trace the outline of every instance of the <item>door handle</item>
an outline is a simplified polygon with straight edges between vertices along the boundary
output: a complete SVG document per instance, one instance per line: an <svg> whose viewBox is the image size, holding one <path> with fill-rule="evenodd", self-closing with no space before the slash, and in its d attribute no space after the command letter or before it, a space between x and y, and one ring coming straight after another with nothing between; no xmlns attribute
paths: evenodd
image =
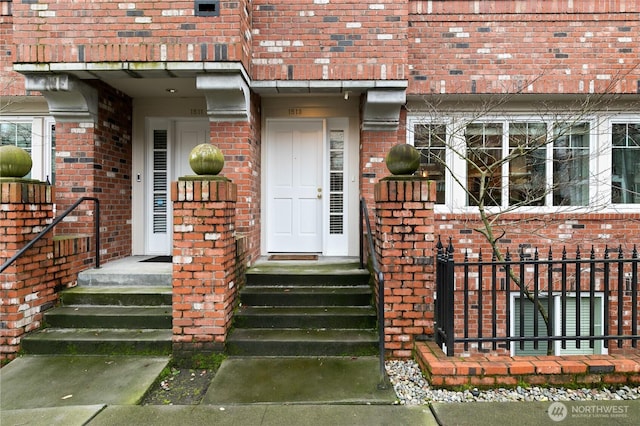
<svg viewBox="0 0 640 426"><path fill-rule="evenodd" d="M317 198L320 199L322 198L322 188L317 188Z"/></svg>

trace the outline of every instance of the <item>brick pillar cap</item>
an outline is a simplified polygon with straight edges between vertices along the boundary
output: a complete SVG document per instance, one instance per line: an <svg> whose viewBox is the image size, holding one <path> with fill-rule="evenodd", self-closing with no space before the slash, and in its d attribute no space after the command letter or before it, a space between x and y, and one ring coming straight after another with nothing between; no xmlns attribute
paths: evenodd
<svg viewBox="0 0 640 426"><path fill-rule="evenodd" d="M212 181L227 182L231 182L231 180L223 176L215 175L188 175L186 176L180 177L179 176L178 181Z"/></svg>
<svg viewBox="0 0 640 426"><path fill-rule="evenodd" d="M415 175L391 175L393 176L388 176L381 179L380 180L381 182L386 181L429 181L429 177L423 177Z"/></svg>

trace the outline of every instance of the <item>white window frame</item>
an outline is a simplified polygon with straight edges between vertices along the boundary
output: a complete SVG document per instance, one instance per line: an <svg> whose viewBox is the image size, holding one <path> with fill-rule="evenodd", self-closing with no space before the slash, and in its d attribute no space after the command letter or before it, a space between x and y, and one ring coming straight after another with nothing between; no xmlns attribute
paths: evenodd
<svg viewBox="0 0 640 426"><path fill-rule="evenodd" d="M640 115L621 114L611 118L603 113L581 117L573 122L571 116L562 117L540 116L513 113L496 116L486 116L472 122L477 123L503 123L503 156L508 155L508 123L546 123L549 136L553 138L554 124L561 118L572 124L588 123L589 127L589 193L587 206L553 206L553 191L546 193L544 206L522 206L515 208L508 205L508 164L504 164L502 171L502 206L485 207L489 213L507 209L522 213L553 213L568 211L579 213L597 211L612 212L622 212L637 211L640 203L616 204L611 203L612 187L612 172L611 168L612 148L612 123L640 123ZM450 171L445 172L445 203L435 205L435 213L477 213L477 207L467 205L466 192L463 186L467 183L466 162L462 156L455 153L451 147L447 146L446 157ZM442 119L432 120L419 115L408 115L407 120L406 144L414 145L414 129L416 125L445 125L447 130L447 145L453 146L461 155L467 151L463 131L452 136L452 130L456 124L456 117L452 116ZM553 183L553 147L550 143L546 148L548 166L546 170L549 190ZM470 118L461 114L457 117L471 124Z"/></svg>
<svg viewBox="0 0 640 426"><path fill-rule="evenodd" d="M600 159L601 165L603 172L603 177L601 185L603 193L607 200L612 200L613 178L612 162L613 154L613 124L640 124L640 115L619 115L606 121L606 129L603 133L603 141L605 148ZM617 211L626 212L637 212L640 203L615 203L611 202L611 208ZM640 174L640 170L637 172Z"/></svg>
<svg viewBox="0 0 640 426"><path fill-rule="evenodd" d="M553 292L553 316L554 320L553 329L554 336L560 336L562 332L562 323L560 319L562 312L562 300L561 293ZM514 336L520 332L516 328L516 311L515 307L519 302L520 292L511 292L510 295L510 336ZM601 335L604 335L604 323L607 319L604 309L604 292L594 292L594 299L598 300L598 305L596 308L599 312L602 324L599 325ZM608 354L608 348L604 346L603 341L594 342L593 354L602 355ZM554 349L554 355L567 355L562 348L562 341L554 341L553 345ZM571 303L575 304L576 292L566 292L567 306ZM510 342L510 352L511 356L516 356L516 350L520 342ZM545 298L545 306L547 306L548 293L544 292L539 294L539 298ZM580 342L583 348L589 348L589 340L584 340ZM591 297L589 291L580 293L582 299ZM539 348L543 351L546 346L546 342L541 340ZM575 335L575 330L571 330L567 329L567 336ZM539 326L539 331L546 325L542 322Z"/></svg>
<svg viewBox="0 0 640 426"><path fill-rule="evenodd" d="M32 168L30 178L39 180L44 182L48 180L51 181L52 171L51 165L53 160L52 155L52 127L55 123L54 117L42 116L10 116L0 116L0 122L17 123L26 123L31 124L31 150Z"/></svg>

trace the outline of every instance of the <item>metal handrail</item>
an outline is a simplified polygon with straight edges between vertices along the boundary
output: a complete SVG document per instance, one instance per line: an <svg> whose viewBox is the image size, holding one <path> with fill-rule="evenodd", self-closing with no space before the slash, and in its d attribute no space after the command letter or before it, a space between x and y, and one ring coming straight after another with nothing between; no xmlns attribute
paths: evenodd
<svg viewBox="0 0 640 426"><path fill-rule="evenodd" d="M52 229L77 207L84 201L94 201L96 206L95 223L95 249L96 253L95 258L96 269L100 268L100 216L99 199L95 197L89 197L85 196L77 200L73 205L68 208L58 217L53 220L53 222L46 227L32 240L28 243L0 267L0 274L42 238L47 233Z"/></svg>
<svg viewBox="0 0 640 426"><path fill-rule="evenodd" d="M379 355L380 381L378 385L378 389L388 389L389 383L385 367L385 332L384 309L384 277L375 253L373 239L368 211L365 200L361 196L360 201L360 226L361 236L365 234L365 226L366 228L366 235L368 243L368 258L371 259L371 266L377 279L378 287L378 299L377 310L378 323ZM364 270L364 242L362 238L360 240L360 268Z"/></svg>

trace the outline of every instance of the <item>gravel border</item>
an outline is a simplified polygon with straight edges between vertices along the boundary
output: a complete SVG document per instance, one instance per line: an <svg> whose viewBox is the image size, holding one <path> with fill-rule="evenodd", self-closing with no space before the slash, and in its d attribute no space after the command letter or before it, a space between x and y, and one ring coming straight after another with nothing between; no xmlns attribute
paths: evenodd
<svg viewBox="0 0 640 426"><path fill-rule="evenodd" d="M397 403L401 405L420 405L432 402L454 403L465 402L504 402L527 401L582 401L605 400L640 400L640 386L635 387L623 386L616 388L600 388L594 389L584 388L574 389L538 386L479 390L475 388L462 391L455 391L431 388L415 361L405 361L394 360L385 362L386 370L398 398Z"/></svg>

